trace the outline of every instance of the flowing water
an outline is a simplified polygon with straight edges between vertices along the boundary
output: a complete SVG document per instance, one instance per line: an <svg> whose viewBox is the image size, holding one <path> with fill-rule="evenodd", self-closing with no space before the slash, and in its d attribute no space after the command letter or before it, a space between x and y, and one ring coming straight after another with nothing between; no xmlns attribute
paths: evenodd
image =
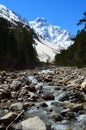
<svg viewBox="0 0 86 130"><path fill-rule="evenodd" d="M64 102L60 102L58 101L59 97L60 97L66 92L61 89L60 90L56 90L55 91L54 86L51 86L47 84L40 82L39 83L35 76L31 75L32 76L28 76L29 81L30 81L34 84L42 84L43 86L43 93L45 94L50 93L54 95L55 96L55 100L45 101L43 101L43 103L45 103L49 106L47 107L41 107L40 105L42 102L31 102L35 104L35 106L33 106L30 110L29 107L25 115L27 117L25 118L30 117L38 116L46 123L51 124L51 128L54 130L86 130L86 115L84 114L79 115L75 113L76 114L76 118L71 120L65 120L65 119L61 121L57 122L55 122L51 117L53 116L50 116L54 113L58 113L58 115L61 111L62 110L64 109ZM49 73L53 73L54 72L49 69L45 70L43 70L38 73L45 73L45 74Z"/></svg>

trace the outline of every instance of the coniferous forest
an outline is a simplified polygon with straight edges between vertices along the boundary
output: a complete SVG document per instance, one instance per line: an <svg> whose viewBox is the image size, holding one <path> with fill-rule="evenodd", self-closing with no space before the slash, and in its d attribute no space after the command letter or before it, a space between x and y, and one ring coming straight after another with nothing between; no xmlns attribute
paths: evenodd
<svg viewBox="0 0 86 130"><path fill-rule="evenodd" d="M35 34L34 32L29 26L25 25L24 24L19 22L14 24L6 20L7 19L0 18L0 69L5 69L5 68L9 69L10 68L15 69L19 69L32 68L38 65L39 61L37 55L36 49L33 46L34 43L33 38ZM84 25L83 29L78 31L76 36L73 38L72 39L74 42L74 44L73 44L66 49L67 50L63 49L55 56L55 62L57 65L66 66L73 66L82 67L86 66L86 12L84 12L83 17L84 18L80 19L77 25L79 25L84 24Z"/></svg>
<svg viewBox="0 0 86 130"><path fill-rule="evenodd" d="M27 26L21 23L17 23L16 22L17 26L2 18L0 18L0 69L6 69L4 68L8 69L10 68L15 69L19 69L30 68L35 67L38 63L37 54L35 48L33 46L33 30L32 30Z"/></svg>
<svg viewBox="0 0 86 130"><path fill-rule="evenodd" d="M60 54L57 54L55 57L55 62L57 65L68 66L73 66L82 67L86 66L86 12L84 12L83 17L84 18L80 19L77 25L79 25L83 24L84 26L84 28L82 30L78 31L76 37L72 39L74 42L75 43L66 49L66 50L64 49L60 51Z"/></svg>
<svg viewBox="0 0 86 130"><path fill-rule="evenodd" d="M48 31L52 34L48 35L50 39L55 37L56 41L58 39L58 42L52 43L42 36L39 35L33 27L22 19L17 16L1 4L0 21L0 130L86 130L86 11L83 15L83 18L79 20L78 25L84 25L82 30L78 31L75 37L72 37L71 41L69 31L61 29L59 26L54 26L47 22L43 18L42 22L37 22L41 20L41 19L36 20L34 26L37 27L36 29L45 34L49 34ZM68 47L64 45L71 45L66 49L61 50L59 48ZM37 7L37 5L32 2L35 6L35 12ZM67 0L67 7L69 12L68 4L69 5ZM29 14L32 12L28 11L27 13ZM49 0L47 6L49 7ZM50 8L54 7L52 4ZM39 29L43 26L42 30ZM23 9L27 11L25 7ZM40 3L37 8L39 8ZM63 42L66 40L68 42ZM55 57L55 62L53 61ZM59 40L60 36L61 40ZM72 39L74 42L73 44ZM45 2L44 5L45 8Z"/></svg>

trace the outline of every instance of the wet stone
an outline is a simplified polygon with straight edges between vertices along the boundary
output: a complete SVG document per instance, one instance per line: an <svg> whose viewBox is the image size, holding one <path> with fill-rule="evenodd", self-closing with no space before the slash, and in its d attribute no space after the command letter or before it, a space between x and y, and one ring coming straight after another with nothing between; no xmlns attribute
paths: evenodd
<svg viewBox="0 0 86 130"><path fill-rule="evenodd" d="M69 97L67 93L62 93L64 94L59 95L58 100L62 102L70 99L69 98Z"/></svg>
<svg viewBox="0 0 86 130"><path fill-rule="evenodd" d="M41 97L45 100L54 100L55 96L54 98L54 95L50 94L47 94Z"/></svg>
<svg viewBox="0 0 86 130"><path fill-rule="evenodd" d="M83 110L83 104L78 104L74 105L71 109L73 110L71 111L77 112L81 110Z"/></svg>
<svg viewBox="0 0 86 130"><path fill-rule="evenodd" d="M49 106L45 103L41 103L40 106L43 107L47 107Z"/></svg>
<svg viewBox="0 0 86 130"><path fill-rule="evenodd" d="M60 121L64 118L59 114L54 112L51 114L51 118L55 120L56 121Z"/></svg>
<svg viewBox="0 0 86 130"><path fill-rule="evenodd" d="M63 116L65 116L66 113L70 112L70 111L69 107L68 109L63 109L60 114Z"/></svg>
<svg viewBox="0 0 86 130"><path fill-rule="evenodd" d="M56 68L51 68L52 72L51 70L50 74L48 70L45 74L45 72L42 73L39 69L39 68L35 70L27 70L21 71L0 73L0 118L6 116L12 111L16 113L17 111L18 113L24 109L25 113L20 117L23 117L18 119L9 130L22 130L22 122L24 123L23 128L24 130L28 130L29 126L27 125L31 122L32 126L30 127L33 127L33 122L34 124L34 130L36 125L37 127L37 122L36 122L38 119L38 124L39 130L41 130L39 124L39 120L41 120L41 122L45 122L44 125L45 127L47 124L46 130L74 130L78 129L83 130L86 128L86 106L85 101L86 103L85 84L86 70L85 68L79 69L72 67L54 67ZM6 126L2 124L0 124L0 129L3 130L4 126L6 130ZM37 118L33 117L37 115ZM8 118L7 117L8 122L10 122ZM48 121L52 121L49 124Z"/></svg>

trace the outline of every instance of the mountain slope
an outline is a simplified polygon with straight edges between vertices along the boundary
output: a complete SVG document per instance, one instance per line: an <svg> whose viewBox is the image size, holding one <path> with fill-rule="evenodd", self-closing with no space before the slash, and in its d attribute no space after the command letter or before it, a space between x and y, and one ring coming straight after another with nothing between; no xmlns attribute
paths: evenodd
<svg viewBox="0 0 86 130"><path fill-rule="evenodd" d="M3 5L0 4L0 15L1 19L2 17L6 19L11 22L18 21L16 22L21 21L18 16L16 16L13 12Z"/></svg>
<svg viewBox="0 0 86 130"><path fill-rule="evenodd" d="M41 17L37 18L37 19L33 21L29 21L30 25L35 31L38 35L40 35L45 39L47 40L54 45L55 43L58 47L59 45L59 48L66 48L72 43L70 39L71 36L69 31L65 30L58 26L53 26L51 23L47 22L48 21L44 18L39 18Z"/></svg>
<svg viewBox="0 0 86 130"><path fill-rule="evenodd" d="M59 47L56 45L51 44L51 43L44 39L39 36L38 35L38 39L36 39L34 38L35 43L35 47L37 51L39 60L45 62L50 62L54 61L54 58L57 53L58 51L59 53Z"/></svg>
<svg viewBox="0 0 86 130"><path fill-rule="evenodd" d="M10 15L11 13L11 16L7 17L7 12L7 10L5 10L6 12L2 13L1 12L0 23L0 69L21 69L32 68L38 65L39 61L37 57L37 54L33 46L33 38L34 32L29 28L31 27L27 26L20 21L20 22L16 20L16 22L13 18L13 22L12 20L11 22L12 15L14 19L14 17L12 12L8 14ZM4 9L2 7L1 10L3 12ZM9 12L10 12L10 10L8 11Z"/></svg>
<svg viewBox="0 0 86 130"><path fill-rule="evenodd" d="M0 5L0 17L5 19L11 23L15 25L18 25L18 23L22 23L25 27L25 25L31 30L30 28L31 26L31 28L35 29L33 31L35 35L35 37L33 34L34 45L33 45L36 49L38 56L40 60L41 61L45 61L43 62L49 61L53 61L56 54L56 53L60 51L60 49L65 48L66 48L72 43L70 39L70 33L66 30L64 30L57 26L54 26L48 22L43 18L38 18L34 21L30 22L25 21L20 17L18 16L13 12L3 5ZM29 28L29 24L30 26Z"/></svg>
<svg viewBox="0 0 86 130"><path fill-rule="evenodd" d="M17 15L12 11L5 6L1 4L0 5L0 17L3 18L4 18L12 23L16 24L16 22L21 22L25 24L28 24L27 21L26 21L21 17Z"/></svg>

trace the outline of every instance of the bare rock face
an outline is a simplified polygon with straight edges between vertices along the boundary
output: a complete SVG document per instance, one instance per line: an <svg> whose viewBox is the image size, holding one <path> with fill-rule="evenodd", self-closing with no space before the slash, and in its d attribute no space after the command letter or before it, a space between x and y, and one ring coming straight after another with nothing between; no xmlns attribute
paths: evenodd
<svg viewBox="0 0 86 130"><path fill-rule="evenodd" d="M36 117L30 118L27 119L21 122L22 128L22 130L46 130L46 127L44 122L37 116Z"/></svg>

